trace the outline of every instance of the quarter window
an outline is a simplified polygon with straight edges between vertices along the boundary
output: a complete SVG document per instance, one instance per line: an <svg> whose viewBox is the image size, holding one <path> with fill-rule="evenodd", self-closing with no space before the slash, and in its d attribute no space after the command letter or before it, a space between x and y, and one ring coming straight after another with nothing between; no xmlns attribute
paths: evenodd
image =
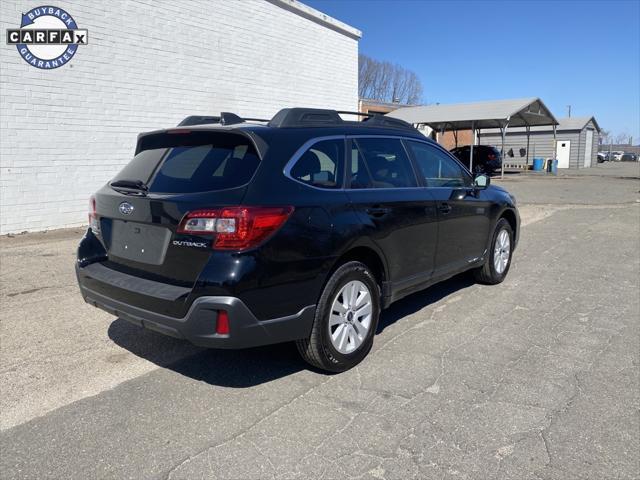
<svg viewBox="0 0 640 480"><path fill-rule="evenodd" d="M344 139L334 139L332 140L323 140L314 144L300 156L289 172L292 178L304 183L321 188L340 188L344 161Z"/></svg>
<svg viewBox="0 0 640 480"><path fill-rule="evenodd" d="M421 174L422 174L427 187L464 187L470 184L469 176L465 173L462 166L443 152L434 147L421 142L407 141L408 146L412 151Z"/></svg>
<svg viewBox="0 0 640 480"><path fill-rule="evenodd" d="M367 188L358 185L365 184L365 179L359 179L360 171L364 175L363 165L366 166L366 173L370 178L369 182L373 188L392 188L415 187L417 183L408 157L400 140L387 138L356 138L353 143L357 146L358 152L356 163L357 167L354 185L353 158L352 154L352 188Z"/></svg>

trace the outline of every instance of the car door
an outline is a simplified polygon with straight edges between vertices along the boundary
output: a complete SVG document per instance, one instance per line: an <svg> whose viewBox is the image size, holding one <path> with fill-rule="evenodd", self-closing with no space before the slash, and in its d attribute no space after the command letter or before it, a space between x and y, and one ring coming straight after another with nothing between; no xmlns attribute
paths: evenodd
<svg viewBox="0 0 640 480"><path fill-rule="evenodd" d="M438 219L438 238L435 261L434 276L442 276L465 269L468 265L478 261L485 254L490 225L490 203L483 192L473 188L472 183L473 179L462 165L447 152L435 145L424 142L405 140L406 144L413 157L422 180L427 189L435 200Z"/></svg>
<svg viewBox="0 0 640 480"><path fill-rule="evenodd" d="M358 213L363 223L365 231L378 246L386 257L392 289L399 291L430 278L433 272L437 235L437 218L434 201L427 189L419 188L414 170L406 150L399 138L375 137L359 137L350 139L348 146L347 192L353 207Z"/></svg>

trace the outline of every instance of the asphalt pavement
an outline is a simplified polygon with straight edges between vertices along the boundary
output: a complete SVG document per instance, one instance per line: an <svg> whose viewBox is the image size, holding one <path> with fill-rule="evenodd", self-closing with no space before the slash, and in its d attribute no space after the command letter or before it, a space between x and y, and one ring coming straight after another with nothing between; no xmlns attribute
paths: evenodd
<svg viewBox="0 0 640 480"><path fill-rule="evenodd" d="M236 351L205 350L138 328L83 303L75 283L73 264L80 229L0 238L0 385L0 473L3 478L216 478L531 479L631 479L640 477L640 177L637 164L607 164L577 174L554 177L514 175L495 181L517 195L524 225L508 279L499 286L476 285L468 274L459 276L398 302L384 312L372 352L358 367L337 376L308 369L291 344Z"/></svg>

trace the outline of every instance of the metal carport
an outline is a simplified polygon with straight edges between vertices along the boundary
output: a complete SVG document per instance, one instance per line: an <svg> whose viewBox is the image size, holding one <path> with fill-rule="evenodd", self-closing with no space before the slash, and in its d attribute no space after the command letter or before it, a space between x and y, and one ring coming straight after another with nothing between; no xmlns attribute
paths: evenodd
<svg viewBox="0 0 640 480"><path fill-rule="evenodd" d="M552 125L554 134L554 159L556 155L555 144L556 127L558 122L549 110L539 98L526 98L443 105L431 105L401 108L386 114L391 117L401 119L415 125L426 125L438 132L454 131L454 135L459 130L471 130L473 135L473 145L477 144L477 132L482 129L493 128L499 128L501 133L502 141L501 155L504 160L504 151L505 135L508 127L525 127L528 139L530 134L530 127L535 126ZM470 168L473 172L473 148L470 148ZM529 142L527 142L527 157L529 153ZM500 175L504 175L504 163Z"/></svg>

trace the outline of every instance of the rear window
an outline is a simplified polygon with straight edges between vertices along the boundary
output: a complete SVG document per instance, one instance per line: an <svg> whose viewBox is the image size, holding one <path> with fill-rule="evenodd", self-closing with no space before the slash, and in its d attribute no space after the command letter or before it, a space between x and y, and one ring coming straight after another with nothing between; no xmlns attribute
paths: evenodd
<svg viewBox="0 0 640 480"><path fill-rule="evenodd" d="M155 138L147 140L146 145L152 147L138 153L133 159L113 180L140 180L148 186L149 192L164 193L192 193L227 189L241 186L249 182L259 165L259 158L252 143L244 136L227 133L195 132L191 134L160 134Z"/></svg>

